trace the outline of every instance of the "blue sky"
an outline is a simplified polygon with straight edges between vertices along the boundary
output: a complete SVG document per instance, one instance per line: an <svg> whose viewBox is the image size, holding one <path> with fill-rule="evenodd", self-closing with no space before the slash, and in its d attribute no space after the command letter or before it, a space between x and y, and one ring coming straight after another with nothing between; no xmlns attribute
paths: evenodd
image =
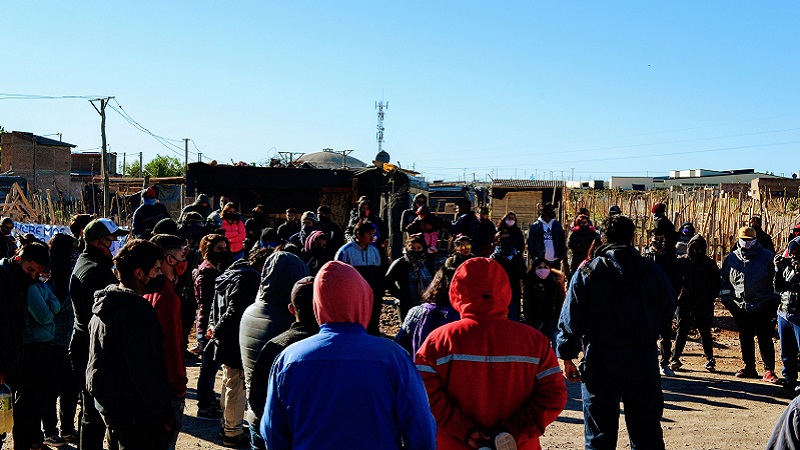
<svg viewBox="0 0 800 450"><path fill-rule="evenodd" d="M353 156L370 162L377 153L375 100L387 100L385 149L404 167L417 169L430 179L537 177L588 179L606 179L611 175L666 175L670 169L708 168L713 169L751 168L789 175L800 168L793 157L800 146L800 2L479 2L475 1L401 2L146 2L55 2L13 1L4 3L0 42L4 62L0 77L0 94L113 96L126 112L154 134L174 139L193 138L190 150L221 161L263 161L279 151L313 153L323 148L354 149ZM15 100L0 95L0 125L9 130L29 131L42 135L61 132L64 140L86 150L100 147L99 116L85 99ZM108 110L107 135L112 152L152 156L174 152L128 123L113 110Z"/></svg>

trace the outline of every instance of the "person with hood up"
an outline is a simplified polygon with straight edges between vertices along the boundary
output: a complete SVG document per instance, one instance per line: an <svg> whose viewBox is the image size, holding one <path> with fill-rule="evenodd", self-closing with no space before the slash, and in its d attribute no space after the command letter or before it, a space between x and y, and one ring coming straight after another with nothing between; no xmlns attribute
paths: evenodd
<svg viewBox="0 0 800 450"><path fill-rule="evenodd" d="M267 342L290 328L295 319L288 309L293 287L297 281L309 275L308 266L298 257L290 253L282 251L276 251L268 257L262 270L260 284L255 302L246 308L240 322L239 337L239 344L245 379L245 389L249 392L252 373L258 354ZM248 409L247 416L249 423L253 417L252 412Z"/></svg>
<svg viewBox="0 0 800 450"><path fill-rule="evenodd" d="M512 243L519 253L523 253L525 249L525 240L524 235L518 223L516 214L512 211L508 211L497 223L497 231L505 231L509 236Z"/></svg>
<svg viewBox="0 0 800 450"><path fill-rule="evenodd" d="M152 230L160 220L170 217L168 212L165 206L158 202L156 190L151 186L141 192L142 203L134 212L132 220L131 234L136 238L149 239L152 235Z"/></svg>
<svg viewBox="0 0 800 450"><path fill-rule="evenodd" d="M264 440L258 432L263 414L267 396L267 390L271 368L278 355L290 345L318 333L319 329L313 310L313 276L301 278L292 289L289 311L296 317L289 330L280 334L266 343L259 353L253 370L248 399L252 414L250 426L254 431L250 434L252 450L266 450Z"/></svg>
<svg viewBox="0 0 800 450"><path fill-rule="evenodd" d="M267 446L270 450L337 448L360 449L434 449L436 425L428 407L424 389L420 376L405 351L391 341L365 334L371 315L373 294L368 284L353 267L340 261L331 261L324 266L314 280L313 310L320 326L320 333L290 345L276 359L270 374L266 401L260 430Z"/></svg>
<svg viewBox="0 0 800 450"><path fill-rule="evenodd" d="M737 233L738 247L726 257L722 265L721 274L720 301L731 313L739 331L739 338L744 366L735 373L736 378L758 378L754 349L757 336L764 369L762 380L771 383L780 383L774 372L775 356L772 339L779 300L779 296L775 291L773 283L775 275L774 254L768 250L764 249L758 241L756 231L750 227L741 227Z"/></svg>
<svg viewBox="0 0 800 450"><path fill-rule="evenodd" d="M487 258L473 258L462 264L456 271L450 286L450 298L461 319L433 330L417 352L415 362L425 384L431 409L437 423L437 448L444 450L478 448L494 442L496 448L540 449L539 438L563 410L567 399L567 392L558 362L547 338L535 329L507 318L511 290L507 275L499 263Z"/></svg>
<svg viewBox="0 0 800 450"><path fill-rule="evenodd" d="M17 241L15 236L13 235L14 225L13 219L9 217L3 217L0 223L0 258L9 258L13 257L17 249Z"/></svg>
<svg viewBox="0 0 800 450"><path fill-rule="evenodd" d="M555 269L551 269L544 258L539 258L533 261L532 266L523 279L523 311L526 323L546 335L555 346L558 321L566 293L565 289L566 278L563 272Z"/></svg>
<svg viewBox="0 0 800 450"><path fill-rule="evenodd" d="M112 259L111 246L120 237L129 233L117 227L111 219L103 218L91 221L84 230L85 249L78 258L69 282L69 292L75 316L73 334L69 346L69 353L75 379L81 389L82 414L79 429L79 448L86 450L97 450L103 448L103 442L106 432L106 425L95 407L94 400L86 389L86 371L89 359L89 339L88 326L92 316L92 308L95 302L95 292L119 282L112 269L114 264Z"/></svg>
<svg viewBox="0 0 800 450"><path fill-rule="evenodd" d="M464 235L458 235L453 242L454 246L454 251L451 256L447 258L444 265L455 270L464 262L469 259L476 257L472 252L472 246L470 238Z"/></svg>
<svg viewBox="0 0 800 450"><path fill-rule="evenodd" d="M561 269L561 265L566 259L566 238L561 223L556 219L555 208L551 203L547 203L542 206L539 219L530 225L527 240L529 261L539 258L545 258L551 268Z"/></svg>
<svg viewBox="0 0 800 450"><path fill-rule="evenodd" d="M632 220L623 214L606 217L602 225L604 245L598 248L595 257L573 276L559 319L556 351L563 364L565 377L572 382L582 382L581 387L585 428L585 446L586 450L617 449L620 403L624 403L625 417L631 448L665 450L661 420L663 412L663 396L656 345L663 321L672 318L676 305L676 294L664 273L655 262L643 257L632 244L636 229ZM573 361L582 350L585 356L579 369Z"/></svg>
<svg viewBox="0 0 800 450"><path fill-rule="evenodd" d="M715 372L715 360L713 354L713 341L711 331L711 327L714 314L714 303L719 293L719 269L713 259L707 255L707 243L702 235L696 234L689 241L686 255L679 257L677 266L679 282L677 315L678 319L678 329L670 364L672 370L678 370L682 365L680 359L692 325L696 327L700 335L706 361L704 368L711 372Z"/></svg>
<svg viewBox="0 0 800 450"><path fill-rule="evenodd" d="M142 295L157 293L163 285L164 279L160 268L165 254L160 247L149 241L130 239L113 260L120 279L119 285L111 285L97 292L89 328L90 342L89 361L86 373L86 384L109 431L111 448L160 450L168 448L175 423L171 400L175 397L169 386L162 343L163 335L155 309Z"/></svg>
<svg viewBox="0 0 800 450"><path fill-rule="evenodd" d="M575 272L580 264L588 258L589 250L593 244L598 247L600 239L595 228L587 215L581 214L575 218L568 241L567 247L570 251L569 269L571 274Z"/></svg>
<svg viewBox="0 0 800 450"><path fill-rule="evenodd" d="M323 265L333 259L333 255L329 249L329 238L327 234L319 230L314 230L306 239L303 250L303 259L307 259L307 263L311 274L314 275L320 270Z"/></svg>
<svg viewBox="0 0 800 450"><path fill-rule="evenodd" d="M800 238L795 238L789 242L787 249L788 257L775 256L776 274L774 282L775 290L781 295L777 315L778 332L780 339L780 349L783 366L782 374L784 379L784 386L793 395L797 386L798 362L798 352L800 352Z"/></svg>
<svg viewBox="0 0 800 450"><path fill-rule="evenodd" d="M174 424L169 449L174 450L180 432L182 428L186 394L188 381L185 364L181 317L181 299L175 287L179 276L186 272L188 264L186 257L187 250L185 241L177 236L166 234L156 234L149 240L158 246L164 251L164 259L161 265L163 284L157 292L145 294L144 298L154 307L163 335L162 350L165 357L168 381L173 395L171 400L174 416Z"/></svg>
<svg viewBox="0 0 800 450"><path fill-rule="evenodd" d="M289 242L290 243L300 248L304 248L305 242L311 233L320 229L317 217L315 213L311 211L305 211L301 217L301 228L299 232L290 237Z"/></svg>
<svg viewBox="0 0 800 450"><path fill-rule="evenodd" d="M245 223L246 236L244 242L244 250L246 256L258 241L263 230L268 226L268 222L266 218L266 209L264 205L258 203L252 210L252 217L246 220Z"/></svg>
<svg viewBox="0 0 800 450"><path fill-rule="evenodd" d="M203 260L199 267L193 271L192 277L197 308L196 331L196 345L192 352L197 352L202 355L200 372L197 383L197 417L204 419L220 419L223 413L216 404L214 390L214 382L219 366L214 359L214 348L207 345L212 331L210 317L215 294L216 278L232 264L232 257L228 241L225 236L217 234L210 234L203 237L200 244L200 250Z"/></svg>
<svg viewBox="0 0 800 450"><path fill-rule="evenodd" d="M773 430L766 446L766 450L797 450L800 446L800 396L793 399L778 419Z"/></svg>
<svg viewBox="0 0 800 450"><path fill-rule="evenodd" d="M525 259L517 250L512 243L507 233L501 231L496 233L494 240L494 251L489 258L498 262L506 272L511 288L512 296L511 301L508 307L508 315L509 319L519 322L521 320L522 282L527 270Z"/></svg>
<svg viewBox="0 0 800 450"><path fill-rule="evenodd" d="M202 193L198 195L193 203L184 207L178 220L179 223L183 223L187 213L192 212L198 213L201 217L204 223L213 211L210 198L207 194Z"/></svg>
<svg viewBox="0 0 800 450"><path fill-rule="evenodd" d="M426 265L426 248L424 240L418 235L413 235L408 240L404 249L404 256L393 261L388 270L385 277L389 293L399 301L399 316L401 323L411 308L418 305L422 302L423 294L431 283L432 277Z"/></svg>
<svg viewBox="0 0 800 450"><path fill-rule="evenodd" d="M335 223L332 219L333 215L330 206L326 205L320 205L317 209L317 214L319 229L328 236L328 249L339 249L345 242L344 234L340 226Z"/></svg>
<svg viewBox="0 0 800 450"><path fill-rule="evenodd" d="M696 235L696 231L692 223L687 221L682 224L680 229L678 233L678 241L676 245L676 254L679 256L685 255L688 250L688 244L691 239Z"/></svg>
<svg viewBox="0 0 800 450"><path fill-rule="evenodd" d="M240 324L245 310L255 301L261 279L260 275L267 257L271 252L266 249L261 249L251 255L248 260L240 260L235 262L223 273L217 277L215 284L215 296L212 311L214 326L211 339L208 345L213 347L214 361L222 366L222 388L220 405L223 413L222 422L223 446L241 446L249 443L249 435L243 430L243 422L246 405L243 368L239 344Z"/></svg>

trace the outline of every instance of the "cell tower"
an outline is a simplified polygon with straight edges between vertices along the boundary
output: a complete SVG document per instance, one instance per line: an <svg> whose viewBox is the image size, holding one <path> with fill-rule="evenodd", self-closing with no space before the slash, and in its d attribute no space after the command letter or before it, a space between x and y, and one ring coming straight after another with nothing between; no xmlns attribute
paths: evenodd
<svg viewBox="0 0 800 450"><path fill-rule="evenodd" d="M384 141L384 133L385 129L383 125L385 114L384 110L388 109L388 100L385 104L382 100L375 103L375 107L378 111L377 115L378 119L377 130L376 136L378 144L378 152L380 153L382 150L382 145Z"/></svg>

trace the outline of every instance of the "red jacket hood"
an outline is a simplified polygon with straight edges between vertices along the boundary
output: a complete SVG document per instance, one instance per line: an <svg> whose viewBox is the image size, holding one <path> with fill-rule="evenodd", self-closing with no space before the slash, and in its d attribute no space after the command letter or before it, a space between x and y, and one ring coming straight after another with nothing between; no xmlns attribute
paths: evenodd
<svg viewBox="0 0 800 450"><path fill-rule="evenodd" d="M369 323L372 308L373 298L372 290L365 280L352 266L340 261L332 261L325 264L319 271L314 280L314 292L313 303L314 313L320 326L329 323L355 323L360 324L366 329Z"/></svg>
<svg viewBox="0 0 800 450"><path fill-rule="evenodd" d="M454 275L449 291L451 302L455 310L459 312L462 318L470 317L475 318L498 318L506 316L512 295L511 287L507 274L499 263L488 258L475 257L468 260L459 266Z"/></svg>

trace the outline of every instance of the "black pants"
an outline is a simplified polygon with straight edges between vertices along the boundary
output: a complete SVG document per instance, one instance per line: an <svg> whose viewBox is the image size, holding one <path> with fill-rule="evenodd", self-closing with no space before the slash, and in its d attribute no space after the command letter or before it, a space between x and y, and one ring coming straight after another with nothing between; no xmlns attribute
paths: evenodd
<svg viewBox="0 0 800 450"><path fill-rule="evenodd" d="M713 304L710 308L684 307L678 307L677 313L678 319L678 327L676 340L671 360L678 361L682 355L688 335L693 325L696 327L700 335L703 348L704 355L708 361L713 358L713 342L711 332L711 327L713 316Z"/></svg>
<svg viewBox="0 0 800 450"><path fill-rule="evenodd" d="M45 436L59 435L57 426L60 420L60 430L62 435L74 432L74 422L80 393L80 389L74 379L69 358L67 346L53 345L51 349L50 367L52 368L50 380L53 386L49 392L42 409L42 419Z"/></svg>
<svg viewBox="0 0 800 450"><path fill-rule="evenodd" d="M172 434L160 423L149 416L140 416L138 417L108 419L109 439L109 450L166 450L169 446Z"/></svg>
<svg viewBox="0 0 800 450"><path fill-rule="evenodd" d="M660 357L660 365L665 366L669 363L672 352L672 317L670 317L662 321L660 332L661 339L659 343Z"/></svg>
<svg viewBox="0 0 800 450"><path fill-rule="evenodd" d="M41 429L41 411L46 397L45 391L51 380L49 378L48 361L50 354L50 343L30 343L23 345L23 356L20 376L16 381L16 397L13 415L14 421L13 430L14 448L28 450L34 445L43 442L43 435Z"/></svg>
<svg viewBox="0 0 800 450"><path fill-rule="evenodd" d="M587 368L582 386L582 395L585 426L585 448L595 450L613 450L617 448L620 402L624 405L625 419L632 449L663 450L665 446L660 422L663 414L663 394L661 388L661 379L655 365L655 360L651 363L633 369L630 363L622 365L610 361L606 364L599 364L596 371L587 361ZM608 370L608 367L625 367L625 371ZM652 352L647 352L649 359L653 357Z"/></svg>
<svg viewBox="0 0 800 450"><path fill-rule="evenodd" d="M729 309L738 328L743 363L746 367L755 369L755 338L758 337L758 344L763 363L764 370L774 371L775 363L775 353L772 339L775 328L775 320L777 315L775 307L767 306L756 312L747 312L735 306Z"/></svg>

